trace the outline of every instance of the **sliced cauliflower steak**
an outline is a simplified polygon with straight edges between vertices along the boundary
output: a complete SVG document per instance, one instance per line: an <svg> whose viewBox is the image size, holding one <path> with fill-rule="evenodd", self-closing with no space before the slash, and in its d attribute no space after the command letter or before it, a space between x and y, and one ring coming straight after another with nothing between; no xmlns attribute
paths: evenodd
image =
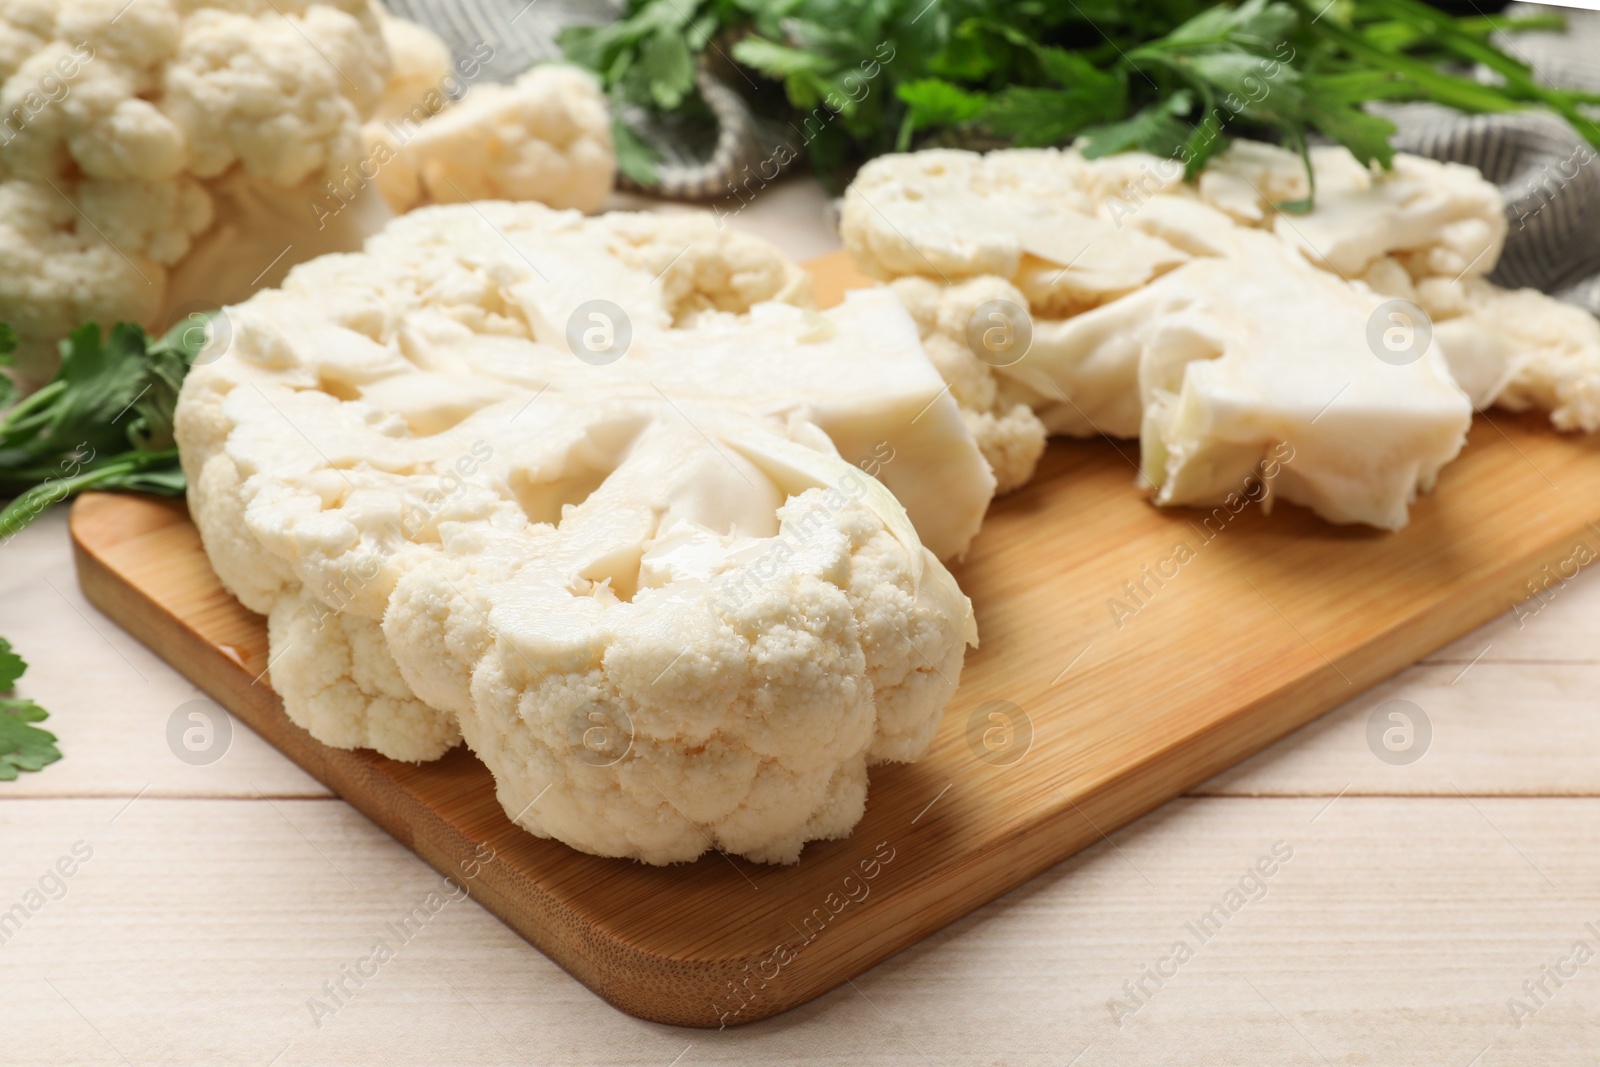
<svg viewBox="0 0 1600 1067"><path fill-rule="evenodd" d="M807 301L805 275L765 244L719 230L708 216L601 216L493 202L422 209L395 221L360 254L327 256L296 268L283 286L230 309L232 347L188 376L179 405L178 434L197 525L223 584L270 619L272 678L290 716L325 742L414 760L438 757L460 736L494 773L502 805L526 829L592 852L667 864L716 848L764 861L793 862L806 841L846 834L862 814L869 764L923 754L976 635L970 606L936 556L964 552L995 487L987 465L900 302L886 290L859 292L824 314L785 301ZM606 326L621 350L588 348L583 331Z"/></svg>
<svg viewBox="0 0 1600 1067"><path fill-rule="evenodd" d="M1269 146L1240 141L1189 185L1175 163L1135 152L1091 161L1075 150L1005 150L984 156L944 149L873 160L846 193L841 232L859 267L893 284L920 323L929 349L1006 489L1026 481L1033 462L1015 463L1023 422L1004 432L999 423L1025 405L1049 433L1143 438L1143 479L1161 504L1223 502L1277 443L1294 449L1274 489L1333 521L1403 526L1410 501L1458 451L1472 406L1547 409L1558 429L1600 429L1600 323L1535 291L1503 291L1484 279L1497 262L1507 230L1501 193L1470 168L1401 155L1390 172L1362 167L1343 148L1315 148L1316 206L1306 214L1285 214L1275 205L1310 195L1301 158ZM983 360L960 310L974 308L978 299L1021 301L1031 318L1031 346L1014 361ZM1380 353L1396 324L1428 344L1417 352Z"/></svg>

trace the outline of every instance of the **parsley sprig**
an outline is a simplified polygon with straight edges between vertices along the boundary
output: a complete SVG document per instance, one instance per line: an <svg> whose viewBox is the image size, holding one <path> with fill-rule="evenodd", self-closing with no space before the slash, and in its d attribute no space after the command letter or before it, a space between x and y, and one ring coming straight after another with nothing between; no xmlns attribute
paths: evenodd
<svg viewBox="0 0 1600 1067"><path fill-rule="evenodd" d="M48 384L17 401L11 379L0 373L0 497L15 497L0 513L0 538L12 536L53 503L90 489L134 490L169 495L181 494L185 487L174 435L174 417L179 387L208 335L202 320L184 320L164 337L154 341L138 326L119 322L107 335L94 323L83 325L62 342L60 368ZM17 341L14 332L0 324L0 367L8 364Z"/></svg>
<svg viewBox="0 0 1600 1067"><path fill-rule="evenodd" d="M48 712L31 700L0 695L0 781L14 781L21 771L37 771L61 758L62 754L56 745L55 735L34 725L48 717ZM4 638L0 638L0 694L10 694L28 665Z"/></svg>
<svg viewBox="0 0 1600 1067"><path fill-rule="evenodd" d="M1043 146L1088 136L1091 155L1137 148L1182 159L1193 174L1239 133L1302 149L1313 132L1344 145L1365 162L1389 163L1393 125L1362 108L1373 101L1433 101L1478 114L1543 106L1563 116L1599 147L1600 129L1587 113L1600 96L1540 84L1521 60L1492 43L1494 31L1560 27L1559 16L1454 18L1416 0L1250 0L1234 5L1184 0L630 0L624 19L606 26L569 28L560 39L568 58L597 71L622 115L635 108L679 118L704 114L693 85L697 61L738 65L745 77L729 77L761 112L801 130L814 167L837 190L862 161L885 152L942 144ZM639 132L619 116L619 153L624 171L646 186L655 183L654 153ZM1492 85L1471 76L1478 65L1493 73Z"/></svg>

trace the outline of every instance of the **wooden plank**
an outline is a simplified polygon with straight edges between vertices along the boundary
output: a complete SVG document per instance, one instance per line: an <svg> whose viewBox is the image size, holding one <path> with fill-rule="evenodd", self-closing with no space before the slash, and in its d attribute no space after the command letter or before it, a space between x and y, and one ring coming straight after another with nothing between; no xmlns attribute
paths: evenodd
<svg viewBox="0 0 1600 1067"><path fill-rule="evenodd" d="M1238 761L1500 613L1545 565L1558 566L1600 518L1600 444L1556 435L1535 418L1496 417L1476 424L1465 451L1399 534L1331 527L1289 505L1266 517L1251 506L1202 533L1202 513L1151 508L1132 488L1131 445L1099 441L1055 443L1031 486L999 502L957 577L975 601L985 644L971 658L929 757L918 764L877 770L865 818L850 839L810 845L797 867L772 869L715 856L667 870L590 857L515 830L494 801L487 772L463 751L420 769L319 745L285 719L274 695L252 681L267 664L262 624L220 591L180 506L126 498L86 497L75 508L73 526L82 583L90 598L309 771L440 870L455 874L484 843L498 856L477 878L479 900L564 967L624 1011L659 1021L708 1027L748 1022L811 999ZM989 701L1009 701L1031 729L1031 744L998 761L982 747ZM819 263L819 291L830 296L850 280L837 257ZM1148 577L1182 543L1194 557L1163 579ZM846 902L867 864L871 909ZM1118 615L1109 606L1118 596L1138 607Z"/></svg>
<svg viewBox="0 0 1600 1067"><path fill-rule="evenodd" d="M895 1067L953 1064L1065 1065L1087 1047L1074 1067L1163 1064L1373 1065L1475 1067L1592 1067L1600 988L1591 961L1517 1028L1505 1004L1581 938L1596 946L1584 923L1599 922L1600 800L1454 799L1344 798L1318 817L1324 798L1180 800L1114 834L1116 849L1103 842L845 986L780 1018L717 1034L641 1025L610 1009L472 902L450 902L319 1027L306 1002L371 951L396 921L442 886L439 876L341 802L140 800L110 824L124 800L28 800L0 804L0 881L8 908L79 838L95 853L6 946L1 1018L7 1067L107 1064L158 1064L392 1067L564 1064L746 1067L758 1063ZM1161 958L1200 916L1279 840L1295 852L1215 934L1118 1027L1106 1003ZM1548 886L1517 850L1546 871Z"/></svg>
<svg viewBox="0 0 1600 1067"><path fill-rule="evenodd" d="M35 700L51 713L44 726L57 735L64 758L42 773L21 775L0 789L4 797L57 796L328 796L327 790L252 731L240 726L226 744L210 751L206 760L184 762L168 744L168 728L174 715L187 724L189 702L204 698L194 685L90 605L76 583L66 507L51 510L0 549L0 634L10 639L29 664L18 694Z"/></svg>
<svg viewBox="0 0 1600 1067"><path fill-rule="evenodd" d="M1193 790L1194 795L1276 796L1401 795L1456 797L1460 795L1600 796L1600 736L1591 695L1600 689L1600 665L1559 663L1539 665L1469 662L1418 665L1381 684ZM1380 759L1370 746L1367 732L1374 713L1387 728L1390 701L1406 701L1408 717L1427 724L1428 742L1413 746L1398 763Z"/></svg>

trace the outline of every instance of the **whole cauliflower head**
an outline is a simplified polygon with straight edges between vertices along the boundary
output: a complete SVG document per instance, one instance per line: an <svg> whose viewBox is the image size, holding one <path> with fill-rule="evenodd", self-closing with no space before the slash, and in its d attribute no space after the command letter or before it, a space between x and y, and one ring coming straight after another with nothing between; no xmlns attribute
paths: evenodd
<svg viewBox="0 0 1600 1067"><path fill-rule="evenodd" d="M370 153L364 123L421 94L435 114L467 87L471 56L453 65L442 44L428 31L385 15L369 0L9 0L0 7L0 320L14 324L22 338L18 364L30 379L48 373L56 342L87 319L158 325L181 306L241 299L262 284L276 284L294 263L329 250L354 250L392 214L379 191L413 165ZM541 75L538 91L522 91L525 115L496 122L510 148L464 166L493 166L503 196L551 198L590 208L611 189L609 133L590 135L591 111L604 108L597 87L577 75Z"/></svg>
<svg viewBox="0 0 1600 1067"><path fill-rule="evenodd" d="M707 215L583 217L530 204L427 207L395 221L360 254L327 256L295 268L284 285L227 310L232 346L189 374L178 408L178 435L195 518L218 576L250 608L268 615L273 681L290 717L324 742L414 760L437 758L461 737L494 774L501 804L524 828L591 852L661 863L692 859L711 847L774 863L795 861L805 841L846 834L862 814L869 764L918 758L927 748L975 633L970 606L936 556L963 551L994 489L994 478L904 309L887 289L861 293L829 312L810 311L806 276L768 245L719 229Z"/></svg>
<svg viewBox="0 0 1600 1067"><path fill-rule="evenodd" d="M361 114L375 105L389 75L388 54L369 0L282 0L277 5L111 0L22 1L0 11L0 139L0 195L10 209L0 212L0 319L17 323L26 358L37 355L87 318L153 322L167 301L167 275L213 222L213 201L205 183L233 169L276 186L296 186L358 155Z"/></svg>

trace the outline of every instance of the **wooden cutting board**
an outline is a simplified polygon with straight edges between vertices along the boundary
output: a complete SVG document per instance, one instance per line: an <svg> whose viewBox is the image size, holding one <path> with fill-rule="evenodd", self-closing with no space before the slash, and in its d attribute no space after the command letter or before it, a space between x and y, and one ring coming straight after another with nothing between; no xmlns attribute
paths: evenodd
<svg viewBox="0 0 1600 1067"><path fill-rule="evenodd" d="M918 764L876 769L865 817L849 839L808 845L798 866L768 867L714 854L667 870L589 856L515 829L494 799L489 773L462 749L422 767L325 747L288 721L266 681L266 625L220 589L181 502L87 494L71 515L80 581L89 599L282 751L446 875L589 987L623 1010L650 1020L705 1027L751 1022L811 999L929 934L1509 608L1552 573L1570 572L1600 540L1600 441L1555 435L1538 417L1477 419L1468 446L1398 535L1330 526L1289 505L1265 517L1254 504L1222 519L1194 510L1155 510L1132 486L1138 450L1133 442L1056 441L1031 486L996 503L968 559L953 570L976 604L981 633L930 755ZM830 302L859 279L840 256L817 262L819 299Z"/></svg>

